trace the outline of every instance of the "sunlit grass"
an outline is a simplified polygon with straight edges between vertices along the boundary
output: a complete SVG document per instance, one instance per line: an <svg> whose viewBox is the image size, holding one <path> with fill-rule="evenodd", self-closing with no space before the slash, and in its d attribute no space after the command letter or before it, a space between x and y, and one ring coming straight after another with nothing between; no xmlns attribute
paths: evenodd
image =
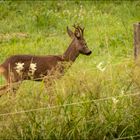
<svg viewBox="0 0 140 140"><path fill-rule="evenodd" d="M132 136L136 136L140 135L139 124L140 118L139 103L140 83L139 66L134 63L133 56L133 24L139 20L140 10L140 5L138 1L132 2L129 1L119 2L104 1L100 2L73 1L69 2L65 1L61 2L54 1L42 2L44 1L28 2L8 2L0 1L0 62L2 62L9 56L15 54L33 54L37 55L58 54L63 54L70 43L71 40L66 33L66 26L72 27L73 23L79 23L83 26L85 26L85 38L89 47L93 52L90 57L80 55L72 66L61 79L54 80L54 84L47 90L43 82L24 81L15 95L8 94L1 97L0 100L0 138L5 139L92 139L112 139ZM1 85L4 85L4 80L1 76L0 81ZM16 114L1 116L10 112ZM28 36L20 36L24 34ZM33 110L38 108L40 110ZM19 113L21 111L28 111Z"/></svg>

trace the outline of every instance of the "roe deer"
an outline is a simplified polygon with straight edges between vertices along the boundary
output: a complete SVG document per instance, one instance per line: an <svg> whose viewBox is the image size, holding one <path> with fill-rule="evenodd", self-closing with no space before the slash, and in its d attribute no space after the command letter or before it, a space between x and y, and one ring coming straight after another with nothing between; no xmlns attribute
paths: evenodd
<svg viewBox="0 0 140 140"><path fill-rule="evenodd" d="M63 62L67 63L68 62L74 62L79 55L80 54L89 55L93 52L92 51L88 49L86 42L83 36L84 29L79 26L75 26L74 24L75 31L73 33L67 26L67 31L68 35L72 38L72 42L64 53L65 54L59 55L50 55L44 56L24 55L16 55L12 56L7 59L6 59L4 63L0 65L0 74L2 74L5 78L7 82L7 85L2 87L0 90L6 90L6 92L9 88L9 85L15 85L12 83L19 83L24 80L31 80L40 81L44 79L43 77L45 76L46 78L50 73L50 75L53 74L53 70L57 71L57 67L59 67L59 63ZM65 67L60 65L59 72L59 73L63 73L63 71L65 68ZM12 87L12 90L14 90L14 86Z"/></svg>

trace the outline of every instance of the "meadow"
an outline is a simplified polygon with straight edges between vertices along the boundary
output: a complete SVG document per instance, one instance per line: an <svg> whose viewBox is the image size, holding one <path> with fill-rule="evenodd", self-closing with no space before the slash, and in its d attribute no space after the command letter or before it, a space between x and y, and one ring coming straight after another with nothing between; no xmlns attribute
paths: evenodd
<svg viewBox="0 0 140 140"><path fill-rule="evenodd" d="M73 24L79 24L85 28L84 36L88 46L93 52L90 56L80 55L70 68L61 79L55 79L54 83L48 91L42 82L24 81L20 88L15 95L9 93L0 97L0 139L76 139L107 140L118 139L140 139L140 67L134 62L133 49L133 24L140 21L140 1L80 1L76 0L72 1L2 1L0 3L0 64L8 57L15 54L31 54L38 55L63 54L71 41L66 31L67 25L73 30ZM4 78L0 75L0 85L6 84ZM49 105L49 96L53 97L53 102Z"/></svg>

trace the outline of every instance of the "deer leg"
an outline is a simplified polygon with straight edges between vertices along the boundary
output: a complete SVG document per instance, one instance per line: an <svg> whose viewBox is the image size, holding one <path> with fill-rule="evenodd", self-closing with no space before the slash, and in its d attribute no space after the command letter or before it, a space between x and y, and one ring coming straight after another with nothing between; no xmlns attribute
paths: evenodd
<svg viewBox="0 0 140 140"><path fill-rule="evenodd" d="M45 76L43 81L47 92L48 97L48 101L49 105L53 105L54 99L54 94L51 92L53 92L53 88L54 80L52 75L47 75L49 76Z"/></svg>
<svg viewBox="0 0 140 140"><path fill-rule="evenodd" d="M1 86L0 89L0 97L5 94L7 93L7 88L8 90L9 85L3 85L5 86Z"/></svg>
<svg viewBox="0 0 140 140"><path fill-rule="evenodd" d="M0 87L0 97L5 94L10 93L17 93L15 92L19 89L20 85L22 82L20 81L21 82L16 82L5 85Z"/></svg>
<svg viewBox="0 0 140 140"><path fill-rule="evenodd" d="M54 93L53 95L54 89L55 81L60 78L63 74L63 68L60 66L62 65L59 66L54 69L52 69L52 70L48 72L48 75L44 77L43 81L45 86L47 90L48 95L49 97L48 96L50 104L52 104L54 102L55 104L55 100Z"/></svg>
<svg viewBox="0 0 140 140"><path fill-rule="evenodd" d="M10 85L10 92L15 93L16 93L16 92L19 88L22 82L23 81L17 81L19 82L15 82Z"/></svg>
<svg viewBox="0 0 140 140"><path fill-rule="evenodd" d="M16 93L16 92L19 88L20 84L22 83L22 79L21 79L17 76L13 75L15 74L11 72L8 77L6 77L8 82L9 88L9 92Z"/></svg>
<svg viewBox="0 0 140 140"><path fill-rule="evenodd" d="M5 78L7 82L7 84L1 87L0 88L0 96L4 95L2 94L11 93L16 93L16 92L19 88L19 87L22 82L22 80L17 79L16 80L14 75L11 71L8 75L8 73L6 70L3 74L3 75Z"/></svg>
<svg viewBox="0 0 140 140"><path fill-rule="evenodd" d="M55 82L55 81L61 77L62 75L61 70L60 72L61 68L60 70L58 66L58 69L53 69L50 71L49 72L47 76L45 76L43 80L46 88L48 88L52 86Z"/></svg>

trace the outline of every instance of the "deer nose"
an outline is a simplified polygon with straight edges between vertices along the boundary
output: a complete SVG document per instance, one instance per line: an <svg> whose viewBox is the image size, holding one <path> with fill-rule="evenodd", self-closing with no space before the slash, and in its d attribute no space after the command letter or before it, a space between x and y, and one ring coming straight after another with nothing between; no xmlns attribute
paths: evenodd
<svg viewBox="0 0 140 140"><path fill-rule="evenodd" d="M88 51L87 55L90 55L92 52L93 51Z"/></svg>

